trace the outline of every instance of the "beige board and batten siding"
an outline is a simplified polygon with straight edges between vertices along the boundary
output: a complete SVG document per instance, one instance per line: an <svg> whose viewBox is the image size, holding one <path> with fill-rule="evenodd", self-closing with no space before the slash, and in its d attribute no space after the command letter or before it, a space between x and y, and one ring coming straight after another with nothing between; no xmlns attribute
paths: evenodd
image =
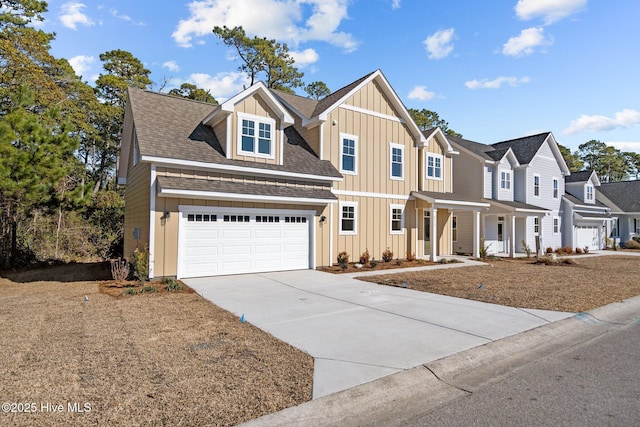
<svg viewBox="0 0 640 427"><path fill-rule="evenodd" d="M134 142L130 144L131 149L127 174L127 183L125 189L125 210L124 233L124 258L131 261L133 253L136 248L143 250L149 243L149 231L151 191L151 165L148 163L137 163L134 167L133 162L133 152ZM138 240L134 237L134 229L139 229Z"/></svg>
<svg viewBox="0 0 640 427"><path fill-rule="evenodd" d="M261 97L255 93L236 104L232 122L231 137L231 144L230 153L227 153L228 157L232 159L260 163L279 164L280 158L281 141L284 136L281 130L281 121L273 111ZM239 149L240 139L239 130L241 123L241 119L239 115L244 113L253 116L275 120L275 124L272 129L273 151L273 159L262 157L239 154ZM218 125L213 129L219 141L227 141L226 125L224 134L218 134ZM255 136L258 137L258 126L256 125L255 132Z"/></svg>

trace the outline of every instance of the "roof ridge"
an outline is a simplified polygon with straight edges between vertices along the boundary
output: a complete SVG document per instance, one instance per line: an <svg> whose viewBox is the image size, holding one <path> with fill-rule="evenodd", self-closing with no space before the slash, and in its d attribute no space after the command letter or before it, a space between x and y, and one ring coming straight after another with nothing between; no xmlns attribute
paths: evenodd
<svg viewBox="0 0 640 427"><path fill-rule="evenodd" d="M546 131L540 133L514 138L507 140L497 142L490 145L492 146L505 143L508 143L528 138L532 138L539 137L539 136L551 134L551 132L550 131Z"/></svg>
<svg viewBox="0 0 640 427"><path fill-rule="evenodd" d="M141 89L133 86L129 86L127 90L134 90L138 91L152 95L156 95L161 96L168 98L182 100L189 102L195 103L202 104L215 107L219 106L219 104L214 104L203 101L197 100L192 99L167 93L159 92L148 89Z"/></svg>

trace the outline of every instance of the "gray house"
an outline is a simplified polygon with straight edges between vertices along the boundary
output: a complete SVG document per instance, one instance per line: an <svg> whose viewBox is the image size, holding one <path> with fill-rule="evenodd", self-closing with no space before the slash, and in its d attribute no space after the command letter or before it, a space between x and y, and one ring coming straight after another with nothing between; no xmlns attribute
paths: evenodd
<svg viewBox="0 0 640 427"><path fill-rule="evenodd" d="M490 209L481 215L481 234L490 253L514 256L516 252L525 252L523 243L534 251L537 237L541 248L562 246L562 224L561 217L562 197L565 191L565 178L570 172L559 150L557 142L551 132L505 141L489 145L454 137L447 137L460 154L454 165L453 178L456 192L471 198L479 196L490 204ZM472 222L471 216L461 211L455 215L454 251L464 253L470 252Z"/></svg>
<svg viewBox="0 0 640 427"><path fill-rule="evenodd" d="M562 213L562 222L566 225L562 228L563 244L573 249L577 248L593 250L606 249L606 238L610 229L611 217L609 208L597 199L596 190L601 184L595 171L587 171L574 172L565 178L565 189L566 193L562 198L563 202Z"/></svg>
<svg viewBox="0 0 640 427"><path fill-rule="evenodd" d="M600 201L610 208L612 219L611 225L609 229L609 237L623 243L635 236L640 236L640 180L610 183L604 183L596 188L596 199Z"/></svg>

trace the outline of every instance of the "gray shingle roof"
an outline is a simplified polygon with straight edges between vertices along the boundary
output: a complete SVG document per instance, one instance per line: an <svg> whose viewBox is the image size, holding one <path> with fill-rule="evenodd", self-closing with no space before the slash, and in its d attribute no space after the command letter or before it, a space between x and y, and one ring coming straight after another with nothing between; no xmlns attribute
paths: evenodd
<svg viewBox="0 0 640 427"><path fill-rule="evenodd" d="M497 155L490 155L489 152L495 151L494 147L484 144L465 139L460 138L452 136L447 136L447 139L454 144L458 145L463 148L487 160L500 160L506 151L502 152L502 156L496 159Z"/></svg>
<svg viewBox="0 0 640 427"><path fill-rule="evenodd" d="M627 181L611 183L604 183L595 189L607 198L617 205L621 209L625 212L640 212L640 180L633 181Z"/></svg>
<svg viewBox="0 0 640 427"><path fill-rule="evenodd" d="M562 196L574 204L584 206L592 206L595 208L604 208L607 206L604 204L596 199L595 203L594 205L588 204L587 204L578 198L568 193L567 193Z"/></svg>
<svg viewBox="0 0 640 427"><path fill-rule="evenodd" d="M134 120L141 155L183 160L287 172L335 178L340 178L341 174L337 170L329 161L320 160L302 137L291 126L285 129L286 138L283 155L283 165L279 165L226 159L223 147L210 126L202 125L201 121L218 107L214 105L172 96L130 88L128 92Z"/></svg>
<svg viewBox="0 0 640 427"><path fill-rule="evenodd" d="M504 141L490 145L496 149L511 148L513 151L519 163L523 165L530 163L533 158L550 134L550 132L546 132L540 134Z"/></svg>
<svg viewBox="0 0 640 427"><path fill-rule="evenodd" d="M585 182L590 178L593 173L593 170L584 170L586 171L573 172L572 171L570 176L565 177L565 182L569 183L578 182Z"/></svg>
<svg viewBox="0 0 640 427"><path fill-rule="evenodd" d="M326 189L293 187L225 181L159 176L157 182L160 190L182 190L221 193L245 195L258 196L281 197L305 199L332 200L337 200L337 198L330 190Z"/></svg>

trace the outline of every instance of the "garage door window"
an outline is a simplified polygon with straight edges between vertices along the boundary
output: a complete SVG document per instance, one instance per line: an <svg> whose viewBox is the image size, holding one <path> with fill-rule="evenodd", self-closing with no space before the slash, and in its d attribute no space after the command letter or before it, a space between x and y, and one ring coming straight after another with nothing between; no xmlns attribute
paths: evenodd
<svg viewBox="0 0 640 427"><path fill-rule="evenodd" d="M284 219L285 223L305 223L307 222L307 218L306 217L294 216L285 216Z"/></svg>
<svg viewBox="0 0 640 427"><path fill-rule="evenodd" d="M280 221L280 217L278 216L256 216L256 222L259 223L279 223Z"/></svg>
<svg viewBox="0 0 640 427"><path fill-rule="evenodd" d="M188 214L187 219L188 222L208 222L217 221L217 215L201 214Z"/></svg>
<svg viewBox="0 0 640 427"><path fill-rule="evenodd" d="M224 218L224 222L247 222L251 221L249 216L237 215L224 215L223 220Z"/></svg>

